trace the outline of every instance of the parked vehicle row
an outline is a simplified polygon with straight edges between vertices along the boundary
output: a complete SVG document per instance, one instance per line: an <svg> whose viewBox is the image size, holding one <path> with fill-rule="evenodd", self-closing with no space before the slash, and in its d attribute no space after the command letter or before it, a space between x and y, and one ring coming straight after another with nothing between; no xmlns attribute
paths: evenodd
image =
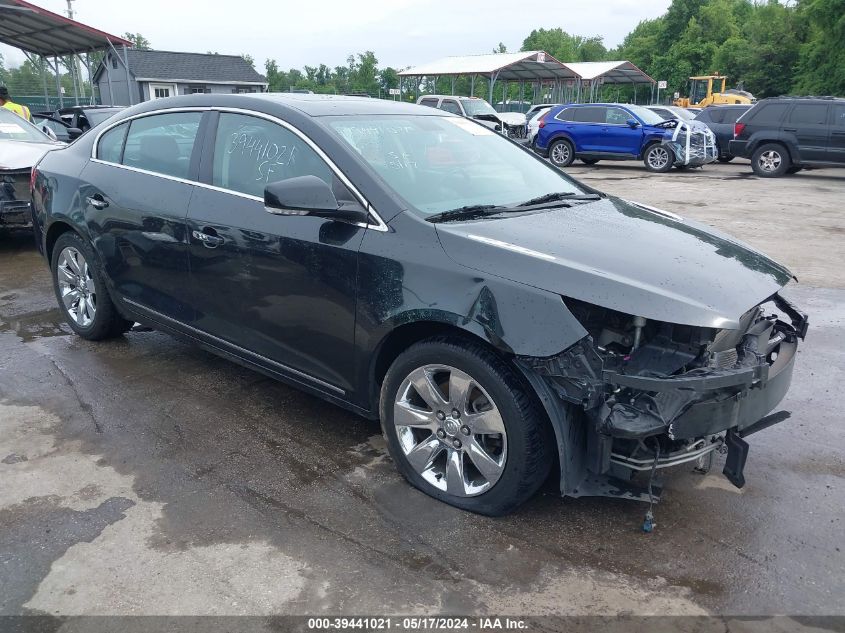
<svg viewBox="0 0 845 633"><path fill-rule="evenodd" d="M168 98L133 106L69 146L46 154L33 171L32 194L36 242L51 271L58 304L73 331L90 341L119 336L136 321L173 334L370 418L379 418L394 463L409 482L427 494L461 508L490 515L509 512L534 494L554 466L562 495L650 498L634 474L673 466L727 447L727 478L741 488L748 445L744 438L784 418L765 418L789 388L799 339L805 336L808 318L779 294L793 274L751 247L670 213L600 193L489 128L441 109L373 99L301 94L207 95ZM617 129L634 154L644 152L644 136L663 142L671 126L660 126L649 110L597 106L551 107L537 145L560 147L548 128L582 122ZM579 136L571 151L599 152L590 136Z"/></svg>

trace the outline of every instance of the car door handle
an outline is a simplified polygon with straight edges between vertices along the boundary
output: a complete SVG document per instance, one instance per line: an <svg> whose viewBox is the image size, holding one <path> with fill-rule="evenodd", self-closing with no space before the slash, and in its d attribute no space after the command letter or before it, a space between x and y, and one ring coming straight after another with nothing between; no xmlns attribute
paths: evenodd
<svg viewBox="0 0 845 633"><path fill-rule="evenodd" d="M797 128L783 128L783 131L796 133L798 131Z"/></svg>
<svg viewBox="0 0 845 633"><path fill-rule="evenodd" d="M209 227L201 231L196 230L192 231L192 236L203 244L206 248L215 248L224 243L224 239L218 235L214 229Z"/></svg>
<svg viewBox="0 0 845 633"><path fill-rule="evenodd" d="M85 198L86 202L95 209L100 210L104 209L109 206L109 202L105 200L101 194L94 194L93 196L89 196Z"/></svg>
<svg viewBox="0 0 845 633"><path fill-rule="evenodd" d="M833 130L832 135L837 136L845 136L845 132L834 131Z"/></svg>

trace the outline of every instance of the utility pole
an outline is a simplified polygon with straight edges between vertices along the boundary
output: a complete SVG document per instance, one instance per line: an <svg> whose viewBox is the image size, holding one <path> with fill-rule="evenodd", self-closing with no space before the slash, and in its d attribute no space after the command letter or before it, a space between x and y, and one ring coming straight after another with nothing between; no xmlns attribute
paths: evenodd
<svg viewBox="0 0 845 633"><path fill-rule="evenodd" d="M72 4L74 0L67 0L67 10L68 18L72 20L74 19L74 13L73 9Z"/></svg>

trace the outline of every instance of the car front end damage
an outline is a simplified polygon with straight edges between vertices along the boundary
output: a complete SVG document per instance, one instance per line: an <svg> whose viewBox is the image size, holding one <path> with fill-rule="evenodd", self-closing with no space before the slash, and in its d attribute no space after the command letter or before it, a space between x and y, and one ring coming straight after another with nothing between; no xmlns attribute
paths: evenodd
<svg viewBox="0 0 845 633"><path fill-rule="evenodd" d="M31 226L30 199L29 187L30 183L30 169L14 169L4 170L0 169L0 228L26 228Z"/></svg>
<svg viewBox="0 0 845 633"><path fill-rule="evenodd" d="M745 485L743 470L749 447L744 438L790 416L785 412L769 415L784 396L790 384L799 339L806 337L808 317L778 293L744 313L737 329L706 328L658 322L567 299L567 306L589 334L559 355L549 358L519 358L519 365L541 393L553 394L558 403L558 417L565 417L566 432L558 435L561 464L561 493L570 496L612 496L646 500L657 497L637 483L637 474L646 471L650 490L655 471L689 462L706 472L715 451L728 452L723 472L737 488Z"/></svg>

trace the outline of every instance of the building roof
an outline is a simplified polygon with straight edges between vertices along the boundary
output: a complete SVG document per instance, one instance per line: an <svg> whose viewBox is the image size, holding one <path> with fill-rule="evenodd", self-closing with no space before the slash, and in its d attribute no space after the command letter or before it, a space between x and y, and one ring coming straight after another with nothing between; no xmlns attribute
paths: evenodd
<svg viewBox="0 0 845 633"><path fill-rule="evenodd" d="M565 65L544 51L525 51L514 53L504 53L448 57L400 72L400 77L457 75L490 75L498 72L496 79L503 80L535 80L576 79L577 75Z"/></svg>
<svg viewBox="0 0 845 633"><path fill-rule="evenodd" d="M565 64L583 80L591 80L603 78L604 83L656 83L653 79L629 61L621 60L617 61L595 62L575 62Z"/></svg>
<svg viewBox="0 0 845 633"><path fill-rule="evenodd" d="M127 58L129 69L138 81L160 80L167 81L177 81L189 83L224 83L266 85L266 78L258 73L242 56L149 50L127 49ZM103 68L102 63L94 74L97 80Z"/></svg>
<svg viewBox="0 0 845 633"><path fill-rule="evenodd" d="M60 56L81 53L108 48L110 43L116 46L132 46L131 42L39 7L23 0L0 0L0 42L36 55L51 56Z"/></svg>

